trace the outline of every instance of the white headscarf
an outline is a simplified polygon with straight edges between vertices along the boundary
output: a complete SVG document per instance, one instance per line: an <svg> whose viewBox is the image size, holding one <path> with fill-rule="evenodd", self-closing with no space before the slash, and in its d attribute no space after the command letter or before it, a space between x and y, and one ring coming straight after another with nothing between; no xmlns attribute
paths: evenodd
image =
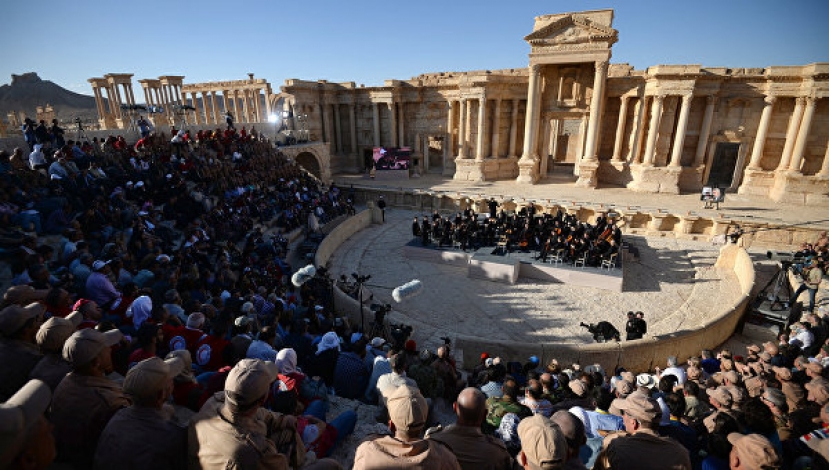
<svg viewBox="0 0 829 470"><path fill-rule="evenodd" d="M286 375L297 371L296 367L297 361L297 356L295 350L291 348L284 348L277 353L275 363L279 368L281 374Z"/></svg>
<svg viewBox="0 0 829 470"><path fill-rule="evenodd" d="M140 296L134 300L131 306L127 310L127 317L132 316L134 326L137 330L145 320L150 318L153 306L151 298L147 296Z"/></svg>
<svg viewBox="0 0 829 470"><path fill-rule="evenodd" d="M318 355L325 351L336 347L339 352L340 348L340 344L338 336L335 332L327 332L322 338L318 346L316 355Z"/></svg>

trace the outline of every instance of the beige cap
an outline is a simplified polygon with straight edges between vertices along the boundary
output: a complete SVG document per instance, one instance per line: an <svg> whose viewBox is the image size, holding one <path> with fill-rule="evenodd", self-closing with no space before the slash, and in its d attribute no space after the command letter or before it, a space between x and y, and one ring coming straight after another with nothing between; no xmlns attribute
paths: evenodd
<svg viewBox="0 0 829 470"><path fill-rule="evenodd" d="M587 387L585 385L581 380L576 379L569 381L568 386L573 393L579 396L584 396L587 391Z"/></svg>
<svg viewBox="0 0 829 470"><path fill-rule="evenodd" d="M729 370L731 371L724 372L722 375L723 378L729 381L730 384L736 384L740 383L740 375L734 370Z"/></svg>
<svg viewBox="0 0 829 470"><path fill-rule="evenodd" d="M270 386L277 378L279 370L275 363L254 359L242 359L233 368L228 375L225 384L226 399L232 406L245 407L263 398L268 393Z"/></svg>
<svg viewBox="0 0 829 470"><path fill-rule="evenodd" d="M534 468L549 469L559 469L566 459L567 444L563 433L557 424L540 414L521 419L516 430L521 443L521 449L527 460Z"/></svg>
<svg viewBox="0 0 829 470"><path fill-rule="evenodd" d="M829 400L829 382L822 378L820 379L815 379L805 384L805 388L809 391L809 396L811 396L813 401L821 405L825 405Z"/></svg>
<svg viewBox="0 0 829 470"><path fill-rule="evenodd" d="M778 354L779 353L779 349L778 345L772 342L764 342L763 346L766 352L767 352L773 356Z"/></svg>
<svg viewBox="0 0 829 470"><path fill-rule="evenodd" d="M747 393L745 389L739 386L730 385L728 386L723 386L729 393L732 398L732 408L739 409L746 398Z"/></svg>
<svg viewBox="0 0 829 470"><path fill-rule="evenodd" d="M8 306L0 311L0 334L7 337L12 335L22 328L29 320L45 313L45 307L39 303L31 303L24 307L16 304Z"/></svg>
<svg viewBox="0 0 829 470"><path fill-rule="evenodd" d="M619 410L624 412L638 420L649 423L653 423L659 420L662 416L662 412L658 402L640 391L635 391L623 400L614 400L614 403Z"/></svg>
<svg viewBox="0 0 829 470"><path fill-rule="evenodd" d="M726 407L730 407L733 403L733 399L731 394L727 388L723 386L718 387L706 389L706 393L715 400L721 405Z"/></svg>
<svg viewBox="0 0 829 470"><path fill-rule="evenodd" d="M758 354L760 353L761 349L761 347L755 344L751 344L746 348L749 353Z"/></svg>
<svg viewBox="0 0 829 470"><path fill-rule="evenodd" d="M157 357L154 357L143 360L137 364L128 371L123 384L123 391L128 394L138 398L149 399L155 398L159 392L164 390L173 378L181 372L184 366L184 362L177 357L164 360Z"/></svg>
<svg viewBox="0 0 829 470"><path fill-rule="evenodd" d="M806 366L806 370L811 372L814 374L818 375L822 374L823 370L823 366L820 364L816 362L809 362Z"/></svg>
<svg viewBox="0 0 829 470"><path fill-rule="evenodd" d="M49 407L51 400L51 392L47 384L34 378L28 382L4 403L0 404L0 468L7 468L20 451L26 439L29 429L33 426Z"/></svg>
<svg viewBox="0 0 829 470"><path fill-rule="evenodd" d="M763 394L764 386L762 380L757 376L745 380L744 383L750 397L757 397Z"/></svg>
<svg viewBox="0 0 829 470"><path fill-rule="evenodd" d="M63 358L74 367L81 366L87 364L96 358L101 352L105 348L111 347L117 344L123 338L123 334L117 329L108 331L103 333L94 329L83 329L72 334L66 341L63 348Z"/></svg>
<svg viewBox="0 0 829 470"><path fill-rule="evenodd" d="M36 335L36 341L41 350L45 352L56 353L61 353L65 342L72 335L83 320L82 314L76 311L72 313L65 318L53 317L46 321L39 329Z"/></svg>
<svg viewBox="0 0 829 470"><path fill-rule="evenodd" d="M428 410L428 405L425 399L417 388L406 385L397 388L387 400L387 406L390 418L396 428L405 431L416 430L425 426L427 420Z"/></svg>
<svg viewBox="0 0 829 470"><path fill-rule="evenodd" d="M17 286L13 286L6 290L3 297L4 304L7 305L13 304L26 305L32 302L44 299L48 293L48 289L37 290L28 285L21 285Z"/></svg>
<svg viewBox="0 0 829 470"><path fill-rule="evenodd" d="M772 369L776 374L779 379L785 381L790 381L792 378L792 373L789 368L781 367L773 367Z"/></svg>
<svg viewBox="0 0 829 470"><path fill-rule="evenodd" d="M729 433L728 438L729 442L733 445L737 452L741 465L747 468L774 468L779 467L780 461L771 443L764 437L758 434L752 434L746 435L738 433Z"/></svg>
<svg viewBox="0 0 829 470"><path fill-rule="evenodd" d="M166 356L166 360L177 358L181 360L183 364L182 370L176 376L176 378L186 381L191 381L195 382L195 377L192 370L192 358L190 352L185 349L172 351Z"/></svg>

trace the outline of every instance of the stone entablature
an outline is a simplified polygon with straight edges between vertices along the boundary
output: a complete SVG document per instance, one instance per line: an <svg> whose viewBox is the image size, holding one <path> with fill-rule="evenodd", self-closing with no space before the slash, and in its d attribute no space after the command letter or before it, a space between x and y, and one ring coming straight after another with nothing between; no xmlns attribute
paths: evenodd
<svg viewBox="0 0 829 470"><path fill-rule="evenodd" d="M271 114L271 95L273 94L271 86L265 79L257 79L252 72L247 80L237 80L197 83L184 85L182 89L185 99L185 103L194 108L186 113L185 117L191 117L196 124L207 124L220 125L225 122L224 116L229 110L237 123L256 123L268 121Z"/></svg>

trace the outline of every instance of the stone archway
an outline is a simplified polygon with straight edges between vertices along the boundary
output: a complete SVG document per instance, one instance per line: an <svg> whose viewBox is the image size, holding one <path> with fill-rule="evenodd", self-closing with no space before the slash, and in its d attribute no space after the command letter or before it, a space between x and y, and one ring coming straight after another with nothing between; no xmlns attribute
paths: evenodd
<svg viewBox="0 0 829 470"><path fill-rule="evenodd" d="M316 157L313 153L309 152L299 152L295 158L295 161L306 170L321 180L325 181L324 180L321 170L321 166Z"/></svg>

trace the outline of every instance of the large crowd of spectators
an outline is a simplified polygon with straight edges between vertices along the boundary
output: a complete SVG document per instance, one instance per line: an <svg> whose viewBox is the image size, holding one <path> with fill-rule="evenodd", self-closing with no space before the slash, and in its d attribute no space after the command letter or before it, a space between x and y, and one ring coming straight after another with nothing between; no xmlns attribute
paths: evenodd
<svg viewBox="0 0 829 470"><path fill-rule="evenodd" d="M47 468L52 460L76 468L342 468L329 457L358 424L354 410L329 417L332 395L378 406L378 421L389 425L387 434L367 436L355 451L354 468L752 469L759 468L829 468L829 381L823 378L829 365L829 329L820 310L806 314L787 335L739 354L705 351L681 365L673 356L657 371L605 371L598 365L563 367L555 360L543 366L536 356L521 364L482 354L480 365L466 375L458 370L449 343L433 351L418 348L413 339L399 344L382 337L370 338L333 312L325 298L332 283L323 272L297 289L291 283L286 232L303 228L309 232L333 217L350 213L350 199L333 186L326 188L252 132L229 129L210 132L148 135L132 146L118 136L88 145L68 142L38 166L20 150L0 160L4 256L13 276L0 312L0 468ZM436 427L435 409L439 403L450 404L457 417L455 424ZM813 258L827 248L823 238Z"/></svg>

